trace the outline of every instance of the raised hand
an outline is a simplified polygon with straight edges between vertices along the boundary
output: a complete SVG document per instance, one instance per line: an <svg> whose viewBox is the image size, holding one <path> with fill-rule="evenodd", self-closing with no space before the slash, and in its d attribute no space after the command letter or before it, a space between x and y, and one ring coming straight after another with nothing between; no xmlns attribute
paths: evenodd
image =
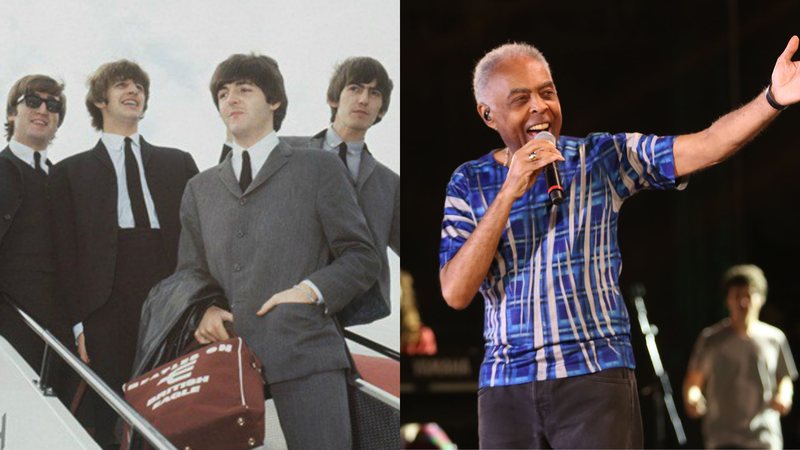
<svg viewBox="0 0 800 450"><path fill-rule="evenodd" d="M533 139L520 148L509 157L506 165L510 168L502 189L507 190L512 194L515 199L520 198L531 187L542 170L547 165L556 161L564 161L563 157L557 148L551 142L541 139Z"/></svg>
<svg viewBox="0 0 800 450"><path fill-rule="evenodd" d="M796 35L791 37L786 47L777 60L771 78L771 92L773 97L779 104L787 106L800 101L800 61L791 61L798 48L800 41Z"/></svg>

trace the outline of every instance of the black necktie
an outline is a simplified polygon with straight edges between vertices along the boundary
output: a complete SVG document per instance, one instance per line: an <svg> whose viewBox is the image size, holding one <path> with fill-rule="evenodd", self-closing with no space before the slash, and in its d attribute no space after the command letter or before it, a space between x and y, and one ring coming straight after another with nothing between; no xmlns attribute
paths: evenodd
<svg viewBox="0 0 800 450"><path fill-rule="evenodd" d="M145 204L140 175L136 159L132 150L132 141L129 137L125 137L125 163L127 187L135 224L135 228L150 228L149 216Z"/></svg>
<svg viewBox="0 0 800 450"><path fill-rule="evenodd" d="M252 181L252 171L250 157L249 153L246 149L242 154L242 164L240 177L239 182L240 187L243 193L247 188Z"/></svg>
<svg viewBox="0 0 800 450"><path fill-rule="evenodd" d="M339 145L338 147L339 151L339 156L340 158L348 169L349 171L349 167L347 161L347 145L343 140Z"/></svg>
<svg viewBox="0 0 800 450"><path fill-rule="evenodd" d="M34 151L34 158L35 166L34 168L36 172L41 174L42 175L47 175L47 174L43 169L41 165L41 156L40 152L36 151Z"/></svg>

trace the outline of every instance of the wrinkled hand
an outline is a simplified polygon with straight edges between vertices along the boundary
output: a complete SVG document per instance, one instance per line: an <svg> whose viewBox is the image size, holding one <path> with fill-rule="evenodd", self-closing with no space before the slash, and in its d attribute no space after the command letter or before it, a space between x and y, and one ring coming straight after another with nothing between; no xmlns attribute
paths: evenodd
<svg viewBox="0 0 800 450"><path fill-rule="evenodd" d="M529 141L512 155L508 163L509 169L507 177L501 190L504 190L512 194L515 200L522 197L531 187L545 166L556 161L565 161L559 150L551 142L540 139L534 139ZM532 160L528 159L532 152L536 152L536 158Z"/></svg>
<svg viewBox="0 0 800 450"><path fill-rule="evenodd" d="M85 335L83 332L77 337L78 347L78 353L81 360L86 364L90 364L91 361L88 354L85 341Z"/></svg>
<svg viewBox="0 0 800 450"><path fill-rule="evenodd" d="M792 57L798 49L799 40L796 35L791 37L784 51L777 59L771 78L772 85L771 90L773 96L776 101L782 105L789 105L800 101L800 61L792 61Z"/></svg>
<svg viewBox="0 0 800 450"><path fill-rule="evenodd" d="M300 285L277 293L264 303L260 309L255 313L260 317L265 315L272 309L279 304L288 303L313 304L312 298L314 297L313 291L309 288ZM313 292L310 295L309 292Z"/></svg>
<svg viewBox="0 0 800 450"><path fill-rule="evenodd" d="M229 335L225 329L223 322L233 322L233 317L232 313L216 306L211 306L205 312L197 329L194 334L196 340L202 344L207 344L212 342L216 342L229 339Z"/></svg>

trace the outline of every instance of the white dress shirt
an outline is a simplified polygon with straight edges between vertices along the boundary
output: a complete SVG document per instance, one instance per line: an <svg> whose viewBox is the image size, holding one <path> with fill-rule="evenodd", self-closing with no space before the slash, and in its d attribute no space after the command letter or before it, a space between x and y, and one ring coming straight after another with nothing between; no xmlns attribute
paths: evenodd
<svg viewBox="0 0 800 450"><path fill-rule="evenodd" d="M135 228L135 224L128 191L125 162L124 136L104 132L100 138L108 153L114 167L117 179L117 204L118 224L120 228ZM139 133L135 133L130 137L132 141L132 151L135 157L140 176L144 199L148 214L151 228L156 229L160 227L154 204L147 182L142 162L140 139Z"/></svg>
<svg viewBox="0 0 800 450"><path fill-rule="evenodd" d="M8 144L12 153L21 160L30 166L35 169L35 165L34 154L35 150L19 142L12 138ZM47 150L42 150L38 152L41 154L40 167L47 173L49 173L49 167L47 163Z"/></svg>
<svg viewBox="0 0 800 450"><path fill-rule="evenodd" d="M232 148L232 166L236 179L239 180L242 166L242 154L244 150L248 151L250 157L252 174L254 180L258 173L270 154L278 144L279 142L276 132L272 131L249 148L244 148L234 141L231 146Z"/></svg>

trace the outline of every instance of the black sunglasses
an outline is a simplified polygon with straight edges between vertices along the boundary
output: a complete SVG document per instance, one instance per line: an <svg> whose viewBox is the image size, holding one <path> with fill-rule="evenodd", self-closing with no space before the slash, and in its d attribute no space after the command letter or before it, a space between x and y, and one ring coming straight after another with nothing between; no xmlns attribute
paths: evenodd
<svg viewBox="0 0 800 450"><path fill-rule="evenodd" d="M20 96L17 102L17 106L24 101L29 108L36 109L44 102L46 106L47 111L55 113L60 113L62 109L62 103L58 99L50 97L46 99L34 94L28 94Z"/></svg>

